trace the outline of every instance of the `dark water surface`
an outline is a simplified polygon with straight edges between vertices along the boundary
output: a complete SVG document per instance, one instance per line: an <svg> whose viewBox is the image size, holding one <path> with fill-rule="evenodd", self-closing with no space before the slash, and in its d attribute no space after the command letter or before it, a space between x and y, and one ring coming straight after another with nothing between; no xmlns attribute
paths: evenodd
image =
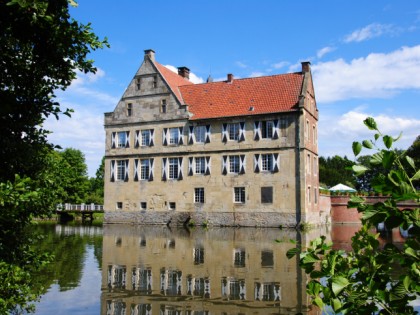
<svg viewBox="0 0 420 315"><path fill-rule="evenodd" d="M46 225L41 224L36 228L47 236L39 246L55 254L56 261L40 278L48 290L36 307L36 314L49 314L158 315L239 314L320 314L318 310L311 308L309 298L305 292L306 276L300 269L296 258L289 260L285 257L287 250L294 246L288 240L293 239L304 246L320 234L334 239L336 246L345 248L350 237L357 228L353 226L341 226L314 230L307 233L300 233L295 230L241 228L216 228L204 229L198 226L192 229L125 225L106 225L102 227L86 226Z"/></svg>

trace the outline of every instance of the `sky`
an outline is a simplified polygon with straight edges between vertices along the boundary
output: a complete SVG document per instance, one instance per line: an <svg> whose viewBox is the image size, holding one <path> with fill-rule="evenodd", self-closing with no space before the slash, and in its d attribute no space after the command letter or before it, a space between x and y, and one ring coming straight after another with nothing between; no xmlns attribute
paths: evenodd
<svg viewBox="0 0 420 315"><path fill-rule="evenodd" d="M71 119L63 115L58 121L53 118L47 120L43 127L52 131L50 141L64 148L70 147L81 150L85 155L89 176L94 176L105 150L104 112L112 112L143 60L145 49L153 49L156 53L156 62L171 67L187 66L191 72L190 79L196 83L204 82L210 74L215 80L225 80L228 72L234 74L236 79L301 71L301 61L310 61L319 113L319 155L324 157L338 155L354 159L351 148L352 142L372 138L372 133L362 124L365 117L374 117L382 132L397 137L402 131L402 136L395 146L406 150L420 133L420 2L416 0L363 1L263 0L156 0L152 1L136 0L78 0L78 7L70 10L72 17L83 24L92 23L93 30L101 38L107 37L111 47L96 51L89 55L98 69L97 74L80 75L65 92L57 92L57 98L63 108L72 108L74 112Z"/></svg>

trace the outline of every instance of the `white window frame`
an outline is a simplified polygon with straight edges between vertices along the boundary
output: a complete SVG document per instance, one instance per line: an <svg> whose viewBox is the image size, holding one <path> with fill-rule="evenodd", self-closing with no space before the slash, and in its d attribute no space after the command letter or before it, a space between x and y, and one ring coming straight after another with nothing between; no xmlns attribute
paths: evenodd
<svg viewBox="0 0 420 315"><path fill-rule="evenodd" d="M126 160L117 160L116 163L116 181L124 181L126 176Z"/></svg>
<svg viewBox="0 0 420 315"><path fill-rule="evenodd" d="M227 132L228 140L233 141L238 141L239 139L240 127L240 123L228 123L227 126Z"/></svg>
<svg viewBox="0 0 420 315"><path fill-rule="evenodd" d="M268 121L261 121L261 138L264 139L271 139L273 138L274 130L274 121L270 120L266 120Z"/></svg>
<svg viewBox="0 0 420 315"><path fill-rule="evenodd" d="M168 178L174 180L174 179L178 179L179 175L179 159L177 158L168 158Z"/></svg>
<svg viewBox="0 0 420 315"><path fill-rule="evenodd" d="M169 135L169 139L168 144L171 145L177 145L179 142L179 128L177 127L175 128L169 128L168 131Z"/></svg>
<svg viewBox="0 0 420 315"><path fill-rule="evenodd" d="M203 157L195 157L194 160L194 173L197 174L205 174L206 170L206 159L203 155Z"/></svg>
<svg viewBox="0 0 420 315"><path fill-rule="evenodd" d="M202 125L198 126L195 126L194 128L194 132L195 142L198 143L205 143L206 139L206 126Z"/></svg>
<svg viewBox="0 0 420 315"><path fill-rule="evenodd" d="M273 155L274 154L261 154L261 171L264 172L272 172L274 166Z"/></svg>
<svg viewBox="0 0 420 315"><path fill-rule="evenodd" d="M199 188L194 188L194 203L198 203L201 204L205 202L205 192L203 187L197 187Z"/></svg>
<svg viewBox="0 0 420 315"><path fill-rule="evenodd" d="M234 187L234 203L239 204L244 204L246 199L246 194L245 187Z"/></svg>
<svg viewBox="0 0 420 315"><path fill-rule="evenodd" d="M239 174L240 170L241 163L240 162L240 156L238 155L231 155L230 157L229 155L228 168L228 172L231 174Z"/></svg>
<svg viewBox="0 0 420 315"><path fill-rule="evenodd" d="M127 135L126 131L119 131L121 132L117 132L117 147L120 148L124 148L126 147L127 139Z"/></svg>
<svg viewBox="0 0 420 315"><path fill-rule="evenodd" d="M151 136L151 130L149 129L144 129L146 130L141 130L141 146L150 146Z"/></svg>
<svg viewBox="0 0 420 315"><path fill-rule="evenodd" d="M149 180L150 174L150 160L148 159L141 159L140 162L140 180Z"/></svg>

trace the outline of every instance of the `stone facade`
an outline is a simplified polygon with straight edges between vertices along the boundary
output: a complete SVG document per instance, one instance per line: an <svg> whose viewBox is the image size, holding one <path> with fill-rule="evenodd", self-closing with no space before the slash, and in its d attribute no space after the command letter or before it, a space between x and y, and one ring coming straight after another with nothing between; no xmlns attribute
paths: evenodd
<svg viewBox="0 0 420 315"><path fill-rule="evenodd" d="M106 147L105 156L105 223L182 224L192 221L196 224L235 226L295 226L302 222L317 224L326 223L327 209L319 209L317 127L318 116L309 63L303 63L299 91L293 109L252 114L254 107L249 105L249 112L227 117L222 113L216 117L197 119L201 115L194 109L195 104L188 104L188 92L182 89L182 84L191 85L187 79L168 70L156 62L153 51L147 50L142 64L113 112L105 114ZM216 86L220 88L220 83L205 83L197 87L206 92ZM233 84L231 77L224 84ZM182 76L188 68L182 67ZM239 90L242 80L237 80Z"/></svg>

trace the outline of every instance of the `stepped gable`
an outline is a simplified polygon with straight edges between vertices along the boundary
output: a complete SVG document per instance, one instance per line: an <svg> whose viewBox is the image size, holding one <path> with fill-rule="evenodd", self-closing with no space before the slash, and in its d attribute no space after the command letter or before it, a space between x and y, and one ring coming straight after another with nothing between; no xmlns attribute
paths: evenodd
<svg viewBox="0 0 420 315"><path fill-rule="evenodd" d="M243 116L292 111L297 110L297 106L302 89L304 74L303 72L242 79L233 79L233 75L229 74L227 81L199 84L185 85L179 86L185 104L189 106L189 110L193 115L190 120L206 119L224 117Z"/></svg>

